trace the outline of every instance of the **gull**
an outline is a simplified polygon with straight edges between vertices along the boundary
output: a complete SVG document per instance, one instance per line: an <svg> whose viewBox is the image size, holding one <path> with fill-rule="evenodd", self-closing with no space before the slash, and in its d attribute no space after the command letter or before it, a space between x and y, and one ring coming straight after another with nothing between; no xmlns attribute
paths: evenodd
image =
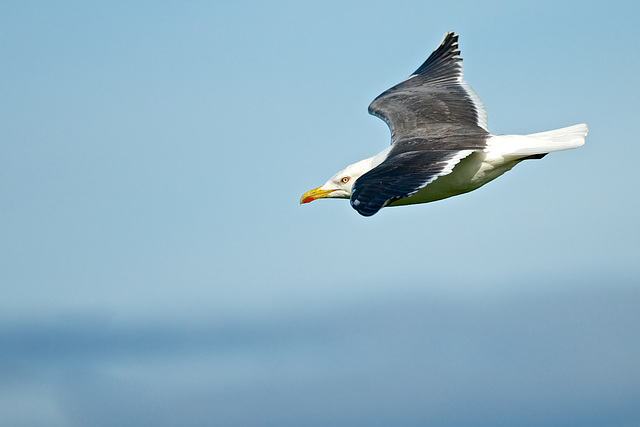
<svg viewBox="0 0 640 427"><path fill-rule="evenodd" d="M554 130L526 135L493 135L488 131L486 107L473 89L463 80L462 61L458 47L458 35L449 31L434 52L410 77L379 95L369 106L369 112L385 121L391 130L391 145L378 154L348 166L331 177L324 185L304 193L300 200L301 205L322 198L337 198L350 199L351 206L363 216L372 216L384 207L426 203L473 191L508 171L523 160L543 158L547 153L581 147L589 130L585 123Z"/></svg>

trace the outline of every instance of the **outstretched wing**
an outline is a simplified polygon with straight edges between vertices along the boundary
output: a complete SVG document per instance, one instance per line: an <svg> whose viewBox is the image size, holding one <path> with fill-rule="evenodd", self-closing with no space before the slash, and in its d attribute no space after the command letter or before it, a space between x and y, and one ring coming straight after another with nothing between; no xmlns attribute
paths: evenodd
<svg viewBox="0 0 640 427"><path fill-rule="evenodd" d="M388 203L397 199L410 196L433 181L439 176L449 174L459 161L473 152L473 150L432 150L428 151L416 151L406 152L390 158L357 179L353 187L350 200L352 207L364 216L370 216L376 213Z"/></svg>
<svg viewBox="0 0 640 427"><path fill-rule="evenodd" d="M488 135L486 110L478 95L462 79L462 68L457 35L449 31L445 36L439 46L409 78L381 94L369 105L369 112L383 119L391 129L393 145L386 159L379 165L360 177L354 184L351 197L351 204L361 215L370 216L392 201L412 195L439 177L450 173L459 161L474 151L484 150Z"/></svg>
<svg viewBox="0 0 640 427"><path fill-rule="evenodd" d="M378 96L369 106L370 113L381 118L387 123L391 130L393 144L412 138L426 138L463 133L488 134L486 109L482 101L472 88L462 81L462 61L458 47L458 36L451 31L444 36L439 46L419 68L407 79Z"/></svg>

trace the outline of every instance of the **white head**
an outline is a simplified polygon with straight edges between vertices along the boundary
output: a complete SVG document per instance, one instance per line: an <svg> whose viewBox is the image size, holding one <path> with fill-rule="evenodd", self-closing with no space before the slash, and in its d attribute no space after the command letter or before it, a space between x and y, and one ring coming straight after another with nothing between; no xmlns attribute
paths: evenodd
<svg viewBox="0 0 640 427"><path fill-rule="evenodd" d="M334 175L322 186L304 193L300 200L301 204L307 203L320 198L350 198L353 185L358 178L379 164L386 155L386 150L378 155L358 162L348 166L344 169Z"/></svg>

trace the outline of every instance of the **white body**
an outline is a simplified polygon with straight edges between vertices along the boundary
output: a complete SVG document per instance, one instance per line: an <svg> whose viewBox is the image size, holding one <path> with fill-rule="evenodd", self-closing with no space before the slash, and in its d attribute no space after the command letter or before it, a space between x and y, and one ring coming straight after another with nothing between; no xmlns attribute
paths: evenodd
<svg viewBox="0 0 640 427"><path fill-rule="evenodd" d="M489 137L487 149L480 152L473 152L458 163L449 174L441 176L411 196L391 202L389 206L425 203L442 199L472 191L493 180L511 169L520 162L530 156L580 147L584 144L588 129L586 123L555 130L527 135L498 135Z"/></svg>

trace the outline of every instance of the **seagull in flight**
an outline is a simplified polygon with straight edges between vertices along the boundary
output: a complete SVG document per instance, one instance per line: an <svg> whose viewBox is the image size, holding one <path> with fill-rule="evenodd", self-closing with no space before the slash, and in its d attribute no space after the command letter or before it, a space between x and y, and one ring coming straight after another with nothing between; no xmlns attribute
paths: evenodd
<svg viewBox="0 0 640 427"><path fill-rule="evenodd" d="M475 190L508 171L523 160L540 159L551 152L577 148L584 144L588 129L585 123L550 131L526 135L492 135L488 130L486 109L478 95L462 78L462 60L458 46L458 35L449 31L434 52L410 77L379 95L369 106L369 113L385 120L391 131L391 145L381 153L348 166L331 177L324 185L304 193L300 200L301 205L322 198L349 198L351 205L362 216L372 216L384 207L425 203L443 199Z"/></svg>

